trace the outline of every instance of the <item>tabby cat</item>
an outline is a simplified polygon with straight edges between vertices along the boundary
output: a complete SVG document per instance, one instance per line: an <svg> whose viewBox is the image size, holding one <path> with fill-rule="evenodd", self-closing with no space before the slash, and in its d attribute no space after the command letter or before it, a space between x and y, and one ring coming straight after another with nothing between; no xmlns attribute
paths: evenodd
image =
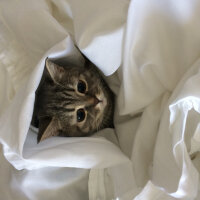
<svg viewBox="0 0 200 200"><path fill-rule="evenodd" d="M86 62L84 66L61 66L56 64L47 58L45 62L45 67L41 81L36 93L34 109L32 121L32 125L40 129L39 130L37 140L39 142L52 136L80 137L89 135L101 129L108 127L113 127L114 95L107 85L98 71L93 64Z"/></svg>

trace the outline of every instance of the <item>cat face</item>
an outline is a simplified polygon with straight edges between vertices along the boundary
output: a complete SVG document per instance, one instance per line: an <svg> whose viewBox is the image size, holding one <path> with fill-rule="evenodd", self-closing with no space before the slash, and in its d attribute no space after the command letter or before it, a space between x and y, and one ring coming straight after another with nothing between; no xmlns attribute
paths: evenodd
<svg viewBox="0 0 200 200"><path fill-rule="evenodd" d="M75 66L63 67L59 66L47 59L46 60L45 69L41 83L36 93L36 99L34 109L33 121L39 121L39 127L38 142L52 136L66 136L70 137L85 136L89 135L103 128L112 126L113 112L114 107L113 102L113 94L106 84L97 70L93 65L89 65L81 67Z"/></svg>

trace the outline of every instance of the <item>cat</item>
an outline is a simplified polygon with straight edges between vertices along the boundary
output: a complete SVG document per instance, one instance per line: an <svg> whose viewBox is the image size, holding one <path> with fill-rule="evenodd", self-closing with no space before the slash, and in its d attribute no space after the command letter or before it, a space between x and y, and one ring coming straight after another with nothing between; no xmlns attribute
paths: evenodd
<svg viewBox="0 0 200 200"><path fill-rule="evenodd" d="M101 129L108 127L113 128L114 99L114 95L102 77L101 74L92 63L86 60L84 65L82 66L71 65L65 66L58 65L47 58L45 64L43 75L35 96L35 102L32 120L31 124L39 129L37 139L38 143L48 138L53 136L76 137L88 136Z"/></svg>

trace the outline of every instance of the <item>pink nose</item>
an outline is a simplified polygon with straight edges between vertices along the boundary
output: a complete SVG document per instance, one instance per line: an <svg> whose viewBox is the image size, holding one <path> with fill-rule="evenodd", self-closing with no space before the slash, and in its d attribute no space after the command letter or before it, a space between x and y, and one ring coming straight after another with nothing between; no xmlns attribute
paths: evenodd
<svg viewBox="0 0 200 200"><path fill-rule="evenodd" d="M98 98L94 97L93 96L94 101L93 99L94 103L94 105L96 105L100 102Z"/></svg>
<svg viewBox="0 0 200 200"><path fill-rule="evenodd" d="M86 102L87 106L95 106L100 102L101 102L99 99L93 96L90 96L87 100Z"/></svg>

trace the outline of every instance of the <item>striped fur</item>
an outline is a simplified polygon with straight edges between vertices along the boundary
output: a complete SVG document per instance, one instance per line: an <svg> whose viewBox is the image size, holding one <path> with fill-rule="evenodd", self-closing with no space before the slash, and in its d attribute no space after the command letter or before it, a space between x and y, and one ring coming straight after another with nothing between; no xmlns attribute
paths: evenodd
<svg viewBox="0 0 200 200"><path fill-rule="evenodd" d="M77 66L67 66L63 67L59 66L47 59L42 79L37 91L36 94L32 124L37 127L39 127L38 142L39 142L49 137L54 136L78 137L87 136L97 131L106 127L113 127L114 96L111 90L110 90L97 69L91 63L81 67ZM78 91L77 86L79 80L83 80L87 86L87 91L83 94ZM86 117L81 123L77 121L77 109L84 109ZM98 103L93 100L98 99Z"/></svg>

